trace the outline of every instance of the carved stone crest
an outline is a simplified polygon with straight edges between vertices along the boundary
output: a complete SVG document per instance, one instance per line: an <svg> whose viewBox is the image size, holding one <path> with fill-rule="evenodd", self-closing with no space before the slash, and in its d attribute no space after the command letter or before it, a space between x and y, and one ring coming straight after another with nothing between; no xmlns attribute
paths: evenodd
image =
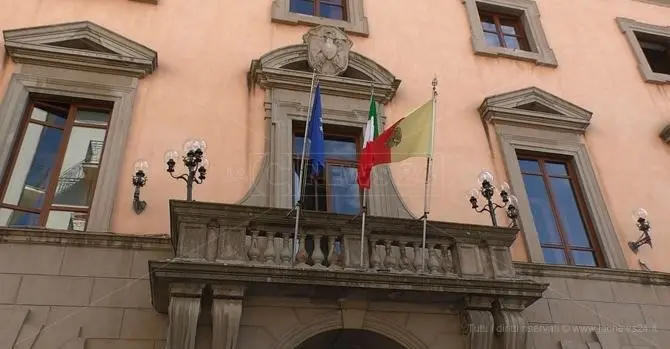
<svg viewBox="0 0 670 349"><path fill-rule="evenodd" d="M390 149L396 146L401 143L402 139L402 132L401 128L396 126L393 131L392 135L387 139L386 143L386 147Z"/></svg>
<svg viewBox="0 0 670 349"><path fill-rule="evenodd" d="M303 36L303 40L308 46L308 63L317 73L327 75L338 75L342 73L347 69L349 61L349 54L353 43L344 32L335 27L327 26L318 26L310 30Z"/></svg>

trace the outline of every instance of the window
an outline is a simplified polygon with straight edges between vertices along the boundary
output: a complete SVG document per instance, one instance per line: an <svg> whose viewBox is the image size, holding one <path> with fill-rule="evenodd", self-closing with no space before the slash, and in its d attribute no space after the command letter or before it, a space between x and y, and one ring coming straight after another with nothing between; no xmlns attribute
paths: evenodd
<svg viewBox="0 0 670 349"><path fill-rule="evenodd" d="M638 67L646 82L659 83L670 83L670 27L664 26L660 26L638 22L634 20L625 18L616 18L617 22L620 28L625 35L628 42L638 63Z"/></svg>
<svg viewBox="0 0 670 349"><path fill-rule="evenodd" d="M290 0L290 12L298 13L337 20L347 20L346 15L346 0Z"/></svg>
<svg viewBox="0 0 670 349"><path fill-rule="evenodd" d="M584 200L574 168L570 160L526 154L521 153L519 157L519 164L526 192L539 238L545 262L551 264L566 264L588 266L602 266L599 252L594 248L593 229L585 205Z"/></svg>
<svg viewBox="0 0 670 349"><path fill-rule="evenodd" d="M361 204L360 191L357 182L357 162L359 146L359 137L340 133L325 131L324 137L325 141L326 163L324 169L317 178L310 175L311 164L306 158L305 177L305 194L303 198L303 207L308 210L325 211L346 214L356 214L360 212ZM302 127L298 127L294 133L293 157L294 183L294 202L297 200L301 157L304 138L304 123Z"/></svg>
<svg viewBox="0 0 670 349"><path fill-rule="evenodd" d="M644 55L651 69L654 73L665 74L670 74L670 37L666 38L637 32L635 34L639 42Z"/></svg>
<svg viewBox="0 0 670 349"><path fill-rule="evenodd" d="M347 33L364 36L369 36L367 18L365 17L363 0L273 0L271 16L273 22L296 25L302 24L313 25L325 25L339 27Z"/></svg>
<svg viewBox="0 0 670 349"><path fill-rule="evenodd" d="M523 25L519 16L508 15L492 12L480 12L480 16L482 27L487 44L496 47L503 47L513 49L520 49L525 51L529 51L529 45L524 33Z"/></svg>
<svg viewBox="0 0 670 349"><path fill-rule="evenodd" d="M84 231L93 196L110 118L111 105L87 101L70 103L44 98L37 98L30 102L2 183L0 207L0 225L16 227L40 227Z"/></svg>
<svg viewBox="0 0 670 349"><path fill-rule="evenodd" d="M627 262L598 183L597 177L585 144L585 137L593 113L534 86L487 97L479 108L482 119L491 125L499 142L508 180L514 194L518 197L520 215L518 220L530 261L537 263L572 264L627 269ZM549 156L540 156L536 154L552 154Z"/></svg>
<svg viewBox="0 0 670 349"><path fill-rule="evenodd" d="M475 53L479 55L512 58L534 62L539 65L555 67L558 65L555 55L550 47L540 21L540 12L534 0L463 0L472 32L472 43Z"/></svg>

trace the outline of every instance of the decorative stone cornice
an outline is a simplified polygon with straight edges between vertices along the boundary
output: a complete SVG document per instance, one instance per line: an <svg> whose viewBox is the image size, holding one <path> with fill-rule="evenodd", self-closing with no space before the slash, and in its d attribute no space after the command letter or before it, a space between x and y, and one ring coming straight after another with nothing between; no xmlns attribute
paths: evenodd
<svg viewBox="0 0 670 349"><path fill-rule="evenodd" d="M670 124L668 124L662 129L659 135L662 140L666 143L670 143Z"/></svg>
<svg viewBox="0 0 670 349"><path fill-rule="evenodd" d="M157 53L149 48L89 21L76 22L27 28L7 30L3 32L6 50L11 58L18 63L25 63L62 68L92 71L118 75L125 75L137 77L143 77L153 72L157 66Z"/></svg>
<svg viewBox="0 0 670 349"><path fill-rule="evenodd" d="M302 91L310 91L313 75L310 71L293 70L286 67L301 62L308 63L308 44L303 44L288 46L274 50L252 61L248 75L248 82L250 90L257 83L262 89L275 88ZM393 98L401 82L386 69L372 60L358 53L351 51L349 55L349 68L367 77L367 79L352 78L344 76L336 76L318 75L321 85L322 93L361 99L369 99L371 87L374 83L375 97L379 102L386 103Z"/></svg>
<svg viewBox="0 0 670 349"><path fill-rule="evenodd" d="M605 268L584 267L563 265L537 264L533 263L515 262L514 264L517 275L528 277L549 277L608 281L670 286L670 273L636 270Z"/></svg>
<svg viewBox="0 0 670 349"><path fill-rule="evenodd" d="M307 297L314 294L329 295L336 299L362 295L366 293L377 300L416 302L420 303L443 302L450 299L454 301L474 295L489 295L493 297L518 298L523 299L523 304L530 304L541 297L547 285L528 280L517 279L511 280L493 280L477 278L438 277L440 276L381 273L364 273L344 270L332 271L320 269L292 268L277 268L257 264L253 266L221 263L199 263L192 261L171 260L173 261L150 261L152 296L154 308L160 312L166 312L169 301L168 287L171 283L188 281L197 284L231 284L244 285L253 295Z"/></svg>
<svg viewBox="0 0 670 349"><path fill-rule="evenodd" d="M5 244L33 244L56 245L110 248L126 249L155 250L170 250L170 238L166 235L129 235L109 233L95 233L89 232L85 233L61 230L39 229L23 229L0 227L0 243Z"/></svg>
<svg viewBox="0 0 670 349"><path fill-rule="evenodd" d="M536 128L541 127L583 133L589 125L592 113L561 98L535 87L530 87L519 90L487 97L479 108L480 114L484 120L496 124L509 124L519 126Z"/></svg>

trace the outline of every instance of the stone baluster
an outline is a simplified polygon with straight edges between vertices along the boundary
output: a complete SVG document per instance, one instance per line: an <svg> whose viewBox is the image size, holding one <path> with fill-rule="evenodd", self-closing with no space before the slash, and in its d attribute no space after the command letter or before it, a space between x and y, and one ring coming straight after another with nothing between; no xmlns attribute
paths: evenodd
<svg viewBox="0 0 670 349"><path fill-rule="evenodd" d="M406 248L407 242L405 242L401 241L400 243L399 241L399 250L400 254L399 267L400 271L406 273L411 271L411 262L408 257Z"/></svg>
<svg viewBox="0 0 670 349"><path fill-rule="evenodd" d="M275 234L267 231L266 236L267 240L265 249L264 254L265 263L268 264L275 264L275 250L274 246L275 242Z"/></svg>
<svg viewBox="0 0 670 349"><path fill-rule="evenodd" d="M438 274L441 273L440 262L439 262L435 248L435 244L434 243L430 243L429 245L428 243L428 265L430 272L434 274Z"/></svg>
<svg viewBox="0 0 670 349"><path fill-rule="evenodd" d="M307 263L308 258L308 254L306 249L305 246L305 236L303 233L299 238L299 246L298 251L296 255L296 259L297 267L310 267Z"/></svg>
<svg viewBox="0 0 670 349"><path fill-rule="evenodd" d="M258 262L258 258L260 255L260 251L258 247L258 231L254 230L252 233L249 251L248 254L251 263L256 263Z"/></svg>
<svg viewBox="0 0 670 349"><path fill-rule="evenodd" d="M336 250L335 249L335 238L337 237L330 235L332 236L328 236L328 253L329 253L327 261L328 261L328 267L332 269L338 269L342 268L338 265L338 254Z"/></svg>
<svg viewBox="0 0 670 349"><path fill-rule="evenodd" d="M283 247L280 253L281 265L288 266L290 266L291 262L292 254L292 250L290 246L291 242L290 235L289 233L283 233L282 236Z"/></svg>
<svg viewBox="0 0 670 349"><path fill-rule="evenodd" d="M442 267L446 275L447 274L453 274L454 272L453 262L452 258L451 251L448 244L444 244L440 247L442 247Z"/></svg>
<svg viewBox="0 0 670 349"><path fill-rule="evenodd" d="M422 252L421 243L416 241L413 245L414 249L414 267L416 272L421 272L423 267L422 260Z"/></svg>
<svg viewBox="0 0 670 349"><path fill-rule="evenodd" d="M392 254L392 241L390 240L384 240L385 254L384 265L385 269L392 270L396 270L395 259Z"/></svg>
<svg viewBox="0 0 670 349"><path fill-rule="evenodd" d="M312 254L312 260L314 264L313 267L318 268L324 268L326 267L322 264L324 259L324 253L322 252L321 245L321 239L322 235L320 234L315 234L313 237L313 244L314 246Z"/></svg>
<svg viewBox="0 0 670 349"><path fill-rule="evenodd" d="M378 254L377 242L374 240L370 239L369 241L370 249L370 265L373 270L378 270L380 265L380 258Z"/></svg>

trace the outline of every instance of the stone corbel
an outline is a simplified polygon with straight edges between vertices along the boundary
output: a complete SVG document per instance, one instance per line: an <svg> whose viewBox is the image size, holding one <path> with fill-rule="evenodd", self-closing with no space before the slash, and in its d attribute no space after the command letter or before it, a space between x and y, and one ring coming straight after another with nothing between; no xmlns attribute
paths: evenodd
<svg viewBox="0 0 670 349"><path fill-rule="evenodd" d="M492 299L485 297L469 297L465 302L465 306L460 315L463 334L467 336L466 343L466 349L494 349L494 318L491 311L492 303Z"/></svg>
<svg viewBox="0 0 670 349"><path fill-rule="evenodd" d="M242 303L245 290L245 286L223 285L212 285L213 300L211 312L212 314L212 348L225 349L235 349L237 341L242 310Z"/></svg>
<svg viewBox="0 0 670 349"><path fill-rule="evenodd" d="M527 335L528 331L526 320L521 314L526 305L523 300L500 299L495 302L493 314L494 314L496 340L498 344L497 348L504 349L526 348Z"/></svg>
<svg viewBox="0 0 670 349"><path fill-rule="evenodd" d="M169 322L166 349L194 349L196 336L198 319L200 312L200 303L204 284L195 284L175 283L170 286L170 302L168 311L169 317Z"/></svg>

